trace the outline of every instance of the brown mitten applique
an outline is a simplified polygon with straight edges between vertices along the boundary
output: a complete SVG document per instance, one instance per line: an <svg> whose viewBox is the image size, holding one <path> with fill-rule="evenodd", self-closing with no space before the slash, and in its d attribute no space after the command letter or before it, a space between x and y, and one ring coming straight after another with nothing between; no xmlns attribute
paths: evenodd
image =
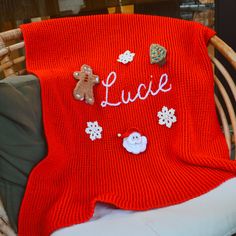
<svg viewBox="0 0 236 236"><path fill-rule="evenodd" d="M81 70L79 71L75 71L73 74L74 78L80 81L77 82L77 83L75 88L73 92L74 98L77 100L83 101L85 98L85 102L92 105L94 104L94 100L93 87L94 85L99 83L99 78L98 76L93 74L92 68L88 65L85 64L81 66Z"/></svg>

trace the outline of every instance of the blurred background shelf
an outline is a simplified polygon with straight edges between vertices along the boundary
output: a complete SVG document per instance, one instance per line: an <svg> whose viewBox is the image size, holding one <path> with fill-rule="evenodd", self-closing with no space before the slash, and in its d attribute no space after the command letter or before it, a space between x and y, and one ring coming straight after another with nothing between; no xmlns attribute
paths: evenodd
<svg viewBox="0 0 236 236"><path fill-rule="evenodd" d="M209 26L214 26L214 12L215 4L213 0L198 1L188 0L98 0L49 0L0 0L0 31L4 31L15 27L23 22L39 20L41 18L52 18L69 16L97 14L118 13L136 13L158 15L187 19L188 20L198 20Z"/></svg>

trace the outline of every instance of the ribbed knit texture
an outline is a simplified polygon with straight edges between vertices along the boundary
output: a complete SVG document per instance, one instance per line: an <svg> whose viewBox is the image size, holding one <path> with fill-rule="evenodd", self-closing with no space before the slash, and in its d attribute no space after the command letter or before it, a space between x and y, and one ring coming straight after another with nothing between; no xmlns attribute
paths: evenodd
<svg viewBox="0 0 236 236"><path fill-rule="evenodd" d="M20 213L19 224L19 236L45 236L62 227L87 221L93 216L95 203L99 201L113 204L122 209L143 210L176 204L198 196L214 188L236 174L236 162L230 161L226 144L217 119L213 94L213 73L206 46L209 39L215 32L197 23L161 17L136 15L101 15L51 20L21 26L26 46L27 70L37 75L40 79L41 86L43 119L48 148L48 156L35 167L30 176ZM113 71L118 75L116 81L109 91L109 102L121 101L121 91L130 92L132 97L136 95L138 86L143 83L148 87L150 80L153 80L153 88L157 89L161 75L165 73L170 77L166 86L173 85L169 92L161 92L154 96L148 96L146 100L138 99L134 102L114 107L100 105L105 99L106 90L102 83L94 87L95 105L90 105L74 99L72 93L77 82L73 77L73 72L80 69L82 64L89 64L101 80L105 81L109 73ZM117 137L117 133L123 133L132 127L136 127L147 137L148 143L146 151L137 155L129 153L122 147L122 139ZM150 64L149 48L152 43L158 43L168 50L166 64L162 67ZM158 124L157 112L164 106L174 108L177 121L169 128ZM101 139L91 140L85 130L89 121L97 121L103 130ZM126 65L117 62L118 56L127 50L135 53L134 60ZM145 88L140 91L145 95Z"/></svg>

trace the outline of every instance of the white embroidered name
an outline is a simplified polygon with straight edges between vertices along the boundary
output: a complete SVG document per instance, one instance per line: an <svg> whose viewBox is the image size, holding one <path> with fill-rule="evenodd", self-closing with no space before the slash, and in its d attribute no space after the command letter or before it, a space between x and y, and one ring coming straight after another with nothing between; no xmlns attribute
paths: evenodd
<svg viewBox="0 0 236 236"><path fill-rule="evenodd" d="M163 88L167 85L168 81L168 75L166 74L161 75L159 82L159 86L158 86L157 90L153 91L152 88L153 83L152 79L149 83L148 87L144 84L142 83L138 86L136 95L133 97L131 97L131 94L129 90L126 95L124 90L121 91L121 101L114 102L110 102L109 99L109 88L113 86L113 85L116 81L117 77L116 72L111 72L108 76L106 80L107 81L102 81L102 85L106 88L106 94L105 101L102 101L101 104L102 107L111 106L118 106L122 104L128 104L128 103L136 101L137 99L144 100L150 95L155 96L160 92L167 92L171 90L172 89L172 85L170 83L168 88ZM142 90L146 91L145 95L141 95L141 90Z"/></svg>

